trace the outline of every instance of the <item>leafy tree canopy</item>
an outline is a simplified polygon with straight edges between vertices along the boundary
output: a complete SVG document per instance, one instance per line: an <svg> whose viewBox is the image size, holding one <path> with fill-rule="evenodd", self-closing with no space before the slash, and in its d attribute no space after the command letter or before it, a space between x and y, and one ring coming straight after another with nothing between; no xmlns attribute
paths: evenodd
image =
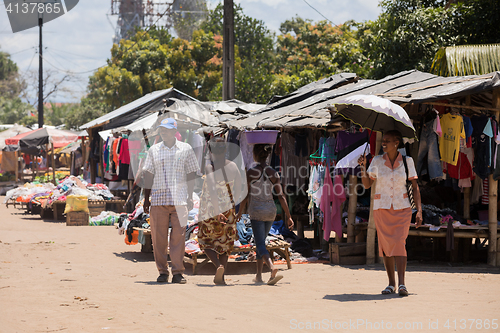
<svg viewBox="0 0 500 333"><path fill-rule="evenodd" d="M22 84L19 79L18 67L10 58L10 54L0 51L0 97L5 97L12 98L18 96L22 88Z"/></svg>
<svg viewBox="0 0 500 333"><path fill-rule="evenodd" d="M147 32L139 31L132 40L122 40L119 45L114 45L111 51L112 55L107 66L100 69L89 79L89 85L90 97L102 100L113 108L117 108L153 91L174 87L198 99L206 100L211 90L221 80L222 66L222 38L200 30L194 32L191 42L178 38L162 38L167 44L162 44L159 39L152 38ZM239 68L240 60L236 58L236 68ZM158 31L154 31L153 36L158 36Z"/></svg>

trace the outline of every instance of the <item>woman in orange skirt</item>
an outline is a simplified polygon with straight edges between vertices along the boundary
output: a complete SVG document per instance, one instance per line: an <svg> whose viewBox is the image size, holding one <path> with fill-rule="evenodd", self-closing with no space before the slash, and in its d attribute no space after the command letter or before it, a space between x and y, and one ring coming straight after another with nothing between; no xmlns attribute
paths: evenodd
<svg viewBox="0 0 500 333"><path fill-rule="evenodd" d="M407 179L412 182L414 199L417 209L416 218L417 228L422 224L422 214L421 201L416 172L412 158L402 156L398 150L403 144L401 133L397 131L388 131L383 135L382 146L384 154L374 157L367 171L366 168L366 159L364 155L358 159L361 169L362 182L365 188L370 188L376 179L373 214L378 237L379 252L383 257L385 266L389 281L388 285L381 294L389 294L394 293L396 284L395 275L395 267L397 267L398 275L398 292L400 296L408 296L408 291L405 285L405 274L407 259L407 255L405 247L411 221L412 213L406 186ZM403 158L407 159L408 175L404 167Z"/></svg>

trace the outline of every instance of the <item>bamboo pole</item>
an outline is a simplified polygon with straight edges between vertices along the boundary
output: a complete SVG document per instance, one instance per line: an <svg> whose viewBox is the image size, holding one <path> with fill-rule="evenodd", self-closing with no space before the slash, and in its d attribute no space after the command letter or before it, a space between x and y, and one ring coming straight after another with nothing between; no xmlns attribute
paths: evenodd
<svg viewBox="0 0 500 333"><path fill-rule="evenodd" d="M470 219L470 203L471 189L470 187L466 187L464 190L463 210L463 215L464 219ZM471 102L471 95L467 95L469 96L466 96L466 105L469 106L470 106Z"/></svg>
<svg viewBox="0 0 500 333"><path fill-rule="evenodd" d="M51 144L52 156L51 162L52 168L53 182L55 186L57 186L57 182L55 176L55 156L54 149L54 145L53 143Z"/></svg>
<svg viewBox="0 0 500 333"><path fill-rule="evenodd" d="M49 169L49 165L50 167L49 160L49 148L48 143L45 147L46 157L45 155L46 159L46 172L48 175Z"/></svg>
<svg viewBox="0 0 500 333"><path fill-rule="evenodd" d="M357 185L357 175L350 175L349 178L349 194L348 192L349 198L348 212L347 233L347 243L355 243L354 227L356 215L357 201L356 185Z"/></svg>
<svg viewBox="0 0 500 333"><path fill-rule="evenodd" d="M343 233L337 234L336 232L335 235L335 242L337 243L342 243ZM341 206L340 209L341 212L343 212L345 207L345 201L344 201ZM344 177L342 174L341 176L342 185L344 181ZM335 182L335 178L332 180ZM336 184L334 183L334 188ZM324 239L323 237L322 239Z"/></svg>
<svg viewBox="0 0 500 333"><path fill-rule="evenodd" d="M19 158L19 153L16 149L15 154L16 164L15 177L17 183L19 180L19 165L20 167Z"/></svg>
<svg viewBox="0 0 500 333"><path fill-rule="evenodd" d="M498 187L498 182L493 179L493 175L489 175L489 231L490 233L488 251L488 259L487 261L488 265L496 266L500 265L500 261L499 254L497 250L497 232L498 226L497 209ZM500 107L500 88L496 88L493 92L492 101L492 107L496 108ZM500 112L496 110L494 114L497 120L499 119Z"/></svg>
<svg viewBox="0 0 500 333"><path fill-rule="evenodd" d="M96 177L97 171L95 161L95 159L91 157L91 154L89 154L90 172L91 183L94 184L96 183ZM89 130L87 130L87 131L89 135L89 149L93 149L92 148L91 146L92 144L94 135L98 135L97 131L93 129ZM91 150L89 151L92 152Z"/></svg>
<svg viewBox="0 0 500 333"><path fill-rule="evenodd" d="M34 182L38 172L38 168L37 157L36 155L32 155L32 168L31 166L32 174L32 182ZM33 173L33 165L35 169Z"/></svg>
<svg viewBox="0 0 500 333"><path fill-rule="evenodd" d="M103 141L101 137L99 135L99 156L98 160L100 173L101 175L101 183L104 184L104 170L103 151Z"/></svg>
<svg viewBox="0 0 500 333"><path fill-rule="evenodd" d="M374 264L376 256L375 255L375 250L376 252L375 246L376 230L374 221L373 216L373 206L375 191L377 185L377 181L375 180L371 188L370 209L369 220L367 230L367 235L366 264ZM376 141L376 147L375 154L377 155L380 149L382 138L382 133L377 132Z"/></svg>

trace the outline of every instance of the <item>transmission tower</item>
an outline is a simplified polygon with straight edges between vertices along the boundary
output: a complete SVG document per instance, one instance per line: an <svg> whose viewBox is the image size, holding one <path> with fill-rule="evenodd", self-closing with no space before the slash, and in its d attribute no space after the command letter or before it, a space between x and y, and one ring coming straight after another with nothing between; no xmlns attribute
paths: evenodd
<svg viewBox="0 0 500 333"><path fill-rule="evenodd" d="M173 4L175 0L169 1L137 0L111 0L111 15L118 15L118 19L113 42L118 44L121 39L128 39L134 35L136 27L143 28L147 28L153 26L162 27L169 30L172 26L172 21L171 17Z"/></svg>

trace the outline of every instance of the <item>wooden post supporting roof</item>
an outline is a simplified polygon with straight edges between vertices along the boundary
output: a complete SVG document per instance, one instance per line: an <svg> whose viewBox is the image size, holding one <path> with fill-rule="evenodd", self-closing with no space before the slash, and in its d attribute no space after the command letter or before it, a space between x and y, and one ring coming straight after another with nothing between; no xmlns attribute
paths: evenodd
<svg viewBox="0 0 500 333"><path fill-rule="evenodd" d="M464 190L463 197L464 195L463 206L463 218L466 219L470 219L470 206L471 192L471 188L469 187L465 187ZM469 96L466 96L466 105L470 106L471 102L471 95L467 95Z"/></svg>
<svg viewBox="0 0 500 333"><path fill-rule="evenodd" d="M94 158L93 159L92 154L89 154L90 172L91 183L95 185L96 179L97 170L96 167L96 162ZM93 129L89 129L88 131L89 137L89 149L92 149L91 144L92 146L93 139L95 135L98 135L97 131Z"/></svg>
<svg viewBox="0 0 500 333"><path fill-rule="evenodd" d="M222 100L230 100L235 98L235 82L234 59L234 7L233 0L224 0L223 30L223 93Z"/></svg>
<svg viewBox="0 0 500 333"><path fill-rule="evenodd" d="M356 191L357 181L357 175L350 175L349 178L349 194L348 192L349 198L348 211L347 234L347 243L355 243L354 227L356 215L357 201L357 195Z"/></svg>
<svg viewBox="0 0 500 333"><path fill-rule="evenodd" d="M373 217L373 204L375 192L375 189L377 185L376 179L371 188L370 210L368 226L367 233L367 238L366 261L367 264L375 264L376 251L375 244L376 232L375 225ZM382 133L377 132L376 143L376 147L375 154L378 154L381 144L382 137Z"/></svg>
<svg viewBox="0 0 500 333"><path fill-rule="evenodd" d="M497 234L498 225L497 210L498 188L498 182L493 179L493 175L489 175L489 236L488 257L487 261L489 265L496 266L500 265L499 258L500 260L497 250L497 241L498 243ZM500 107L500 88L498 88L493 91L492 106L494 108ZM496 110L494 114L497 120L499 119L500 113Z"/></svg>
<svg viewBox="0 0 500 333"><path fill-rule="evenodd" d="M56 187L57 185L57 183L55 173L55 157L54 144L52 141L51 145L52 155L52 159L51 163L52 169L53 183Z"/></svg>
<svg viewBox="0 0 500 333"><path fill-rule="evenodd" d="M22 163L20 163L19 158L19 153L16 149L15 153L16 165L15 175L16 179L16 184L19 180L20 182L19 175L19 170L21 164L21 175L23 171L22 168Z"/></svg>

